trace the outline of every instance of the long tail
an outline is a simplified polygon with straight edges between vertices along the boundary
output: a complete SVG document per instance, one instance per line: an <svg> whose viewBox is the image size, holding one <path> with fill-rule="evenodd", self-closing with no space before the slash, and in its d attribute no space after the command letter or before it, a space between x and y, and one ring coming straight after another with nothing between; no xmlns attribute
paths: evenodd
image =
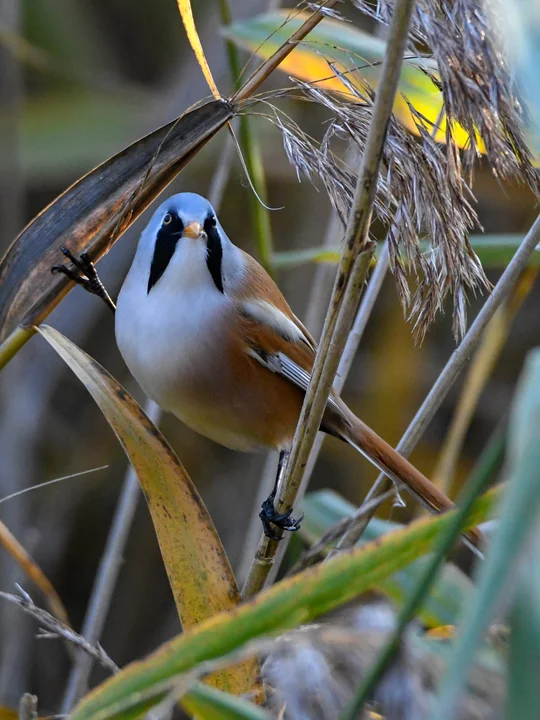
<svg viewBox="0 0 540 720"><path fill-rule="evenodd" d="M451 500L413 465L357 417L344 405L344 404L341 408L343 415L343 419L336 430L340 437L356 449L381 471L399 484L403 484L419 501L429 509L438 513L445 512L455 507ZM477 528L469 530L464 534L476 548L481 550L484 543L483 535Z"/></svg>

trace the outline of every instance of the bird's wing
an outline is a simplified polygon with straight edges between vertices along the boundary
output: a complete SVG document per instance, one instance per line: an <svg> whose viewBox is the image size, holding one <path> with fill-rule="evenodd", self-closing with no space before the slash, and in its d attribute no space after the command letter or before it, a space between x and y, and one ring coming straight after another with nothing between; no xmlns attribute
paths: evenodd
<svg viewBox="0 0 540 720"><path fill-rule="evenodd" d="M267 369L278 374L305 392L309 384L316 351L316 344L310 334L292 312L284 297L270 277L256 261L246 254L246 262L249 268L247 275L249 281L239 288L233 296L239 311L239 330L246 352ZM329 406L339 409L335 401L331 396Z"/></svg>
<svg viewBox="0 0 540 720"><path fill-rule="evenodd" d="M246 267L246 272L233 294L234 299L238 302L246 303L253 314L258 314L262 321L266 315L266 320L273 322L269 319L273 316L276 327L283 328L287 325L287 320L297 328L297 336L311 348L314 354L316 350L316 342L305 327L294 314L283 295L273 280L257 261L242 250Z"/></svg>
<svg viewBox="0 0 540 720"><path fill-rule="evenodd" d="M249 271L248 276L249 280L237 294L235 300L240 311L238 330L247 353L270 371L278 374L305 392L309 384L316 351L316 344L291 311L282 294L269 276L253 259L246 255ZM404 484L429 508L444 512L454 506L452 502L435 486L393 448L353 414L339 398L331 393L327 405L327 423L323 430L339 437L348 442L366 457L380 470L396 481ZM477 547L481 545L481 533L473 528L467 535Z"/></svg>

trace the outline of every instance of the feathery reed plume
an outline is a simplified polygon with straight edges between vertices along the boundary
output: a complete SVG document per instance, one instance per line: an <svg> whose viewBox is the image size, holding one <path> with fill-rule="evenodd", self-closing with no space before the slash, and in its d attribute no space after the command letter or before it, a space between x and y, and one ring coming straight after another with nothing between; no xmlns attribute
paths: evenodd
<svg viewBox="0 0 540 720"><path fill-rule="evenodd" d="M414 328L416 338L421 340L449 293L454 296L454 332L457 338L464 334L466 327L466 294L489 286L482 268L468 241L468 233L477 223L477 216L469 201L472 196L462 177L449 169L452 162L445 149L432 138L424 118L410 105L420 138L413 137L396 119L391 118L374 208L374 215L389 228L389 242L392 268L403 307L415 321ZM353 141L362 153L365 146L374 99L374 91L367 84L361 91L333 66L335 73L354 96L329 92L309 83L293 80L301 99L316 103L330 111L332 118L321 141L317 143L286 115L274 108L272 120L282 133L285 151L300 178L317 176L326 190L334 207L345 224L351 206L356 177L332 148L334 139L347 138ZM417 290L412 295L409 285L409 272L417 282ZM428 251L420 251L420 238L428 238Z"/></svg>
<svg viewBox="0 0 540 720"><path fill-rule="evenodd" d="M374 216L388 227L391 264L402 305L412 321L415 338L421 341L449 294L453 296L453 331L457 340L465 334L467 295L489 287L482 268L468 241L469 231L478 224L469 185L474 161L482 147L495 177L513 177L526 184L538 195L540 188L539 177L524 139L524 111L518 99L499 40L498 26L478 0L419 0L415 11L410 40L411 53L425 61L426 55L418 49L429 47L438 66L437 74L420 61L418 66L442 92L443 106L438 124L445 130L446 145L441 145L433 139L434 124L428 120L405 98L420 137L413 137L395 118L391 119L374 209ZM272 119L282 132L285 151L300 178L318 176L344 224L350 208L356 179L331 146L334 138L349 138L364 152L375 92L355 67L353 83L349 75L329 60L329 67L344 86L344 94L326 91L317 85L292 79L294 88L276 92L273 97L294 94L326 108L333 115L322 141L316 142L288 117L274 108ZM363 0L351 0L355 6L381 23L389 24L393 10L392 0L378 0L375 6ZM458 124L467 132L468 142L464 150L460 151L455 137ZM429 240L428 251L420 252L419 237ZM417 286L413 293L409 286L411 276Z"/></svg>
<svg viewBox="0 0 540 720"><path fill-rule="evenodd" d="M263 668L269 708L278 716L286 720L309 717L319 720L340 720L353 695L354 690L376 660L395 624L395 615L392 607L382 599L364 597L361 602L352 603L320 619L319 624L302 626L278 637L267 656ZM425 642L415 627L404 635L392 664L375 693L371 707L387 720L429 717L435 690L445 669L444 655L435 646ZM478 662L470 672L468 686L455 715L458 720L492 720L500 715L505 699L503 664ZM365 707L357 718L367 720L377 715Z"/></svg>
<svg viewBox="0 0 540 720"><path fill-rule="evenodd" d="M480 0L419 0L416 6L411 32L411 45L428 46L438 64L439 84L442 91L447 122L446 127L447 146L456 160L455 170L459 173L459 154L453 138L454 123L458 123L466 130L470 141L463 154L464 167L470 172L475 158L480 154L479 143L483 142L488 160L495 175L502 178L513 176L525 182L538 194L538 173L531 163L531 155L524 139L523 124L525 113L517 95L500 40L501 33L495 13L491 13ZM392 0L378 0L375 6L363 0L351 0L361 12L384 24L389 23L393 10Z"/></svg>

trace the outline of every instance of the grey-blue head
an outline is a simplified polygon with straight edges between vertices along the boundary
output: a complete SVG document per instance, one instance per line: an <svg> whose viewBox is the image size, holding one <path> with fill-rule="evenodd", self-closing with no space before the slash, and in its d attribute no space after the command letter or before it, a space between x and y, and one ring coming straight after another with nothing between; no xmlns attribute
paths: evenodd
<svg viewBox="0 0 540 720"><path fill-rule="evenodd" d="M147 292L150 293L176 256L178 263L185 264L188 258L198 257L204 260L211 278L217 290L224 293L222 267L224 246L231 245L216 216L214 209L208 200L198 194L186 192L174 195L163 202L155 212L141 237L139 248L149 266Z"/></svg>

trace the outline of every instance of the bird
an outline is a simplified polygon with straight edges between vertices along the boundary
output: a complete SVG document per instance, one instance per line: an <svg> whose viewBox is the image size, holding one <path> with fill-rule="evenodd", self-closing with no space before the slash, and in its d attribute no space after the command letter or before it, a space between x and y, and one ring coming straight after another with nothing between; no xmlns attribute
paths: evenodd
<svg viewBox="0 0 540 720"><path fill-rule="evenodd" d="M156 209L140 237L134 258L117 298L115 317L116 343L129 370L147 396L198 433L232 450L248 452L272 450L279 452L279 466L272 492L262 505L260 516L267 537L280 540L284 531L297 531L301 519L292 518L292 507L280 514L275 508L275 498L292 443L317 351L316 342L294 313L272 278L253 257L233 243L228 237L209 201L196 193L184 192L169 197ZM320 430L351 445L398 484L404 485L433 511L441 512L453 508L453 503L416 468L355 415L333 390L328 398ZM87 255L75 258L66 247L63 253L76 265L74 270L63 265L55 267L114 307ZM479 542L478 530L468 531L475 545Z"/></svg>

